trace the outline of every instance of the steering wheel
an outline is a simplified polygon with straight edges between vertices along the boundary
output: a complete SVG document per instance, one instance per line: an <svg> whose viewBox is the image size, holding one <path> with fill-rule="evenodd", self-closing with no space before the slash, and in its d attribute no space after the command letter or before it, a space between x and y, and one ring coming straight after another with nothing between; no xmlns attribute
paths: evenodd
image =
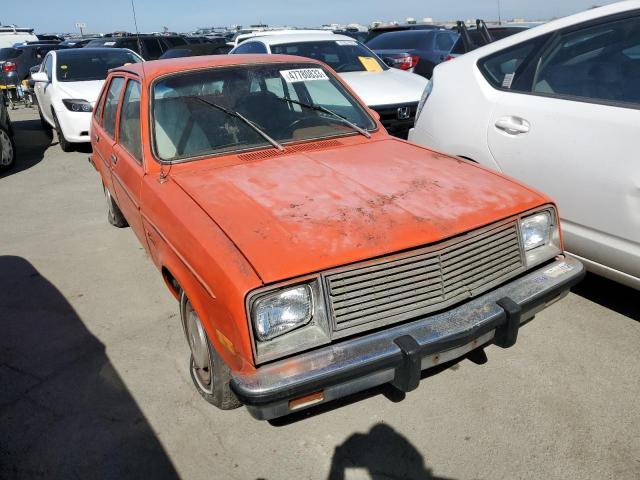
<svg viewBox="0 0 640 480"><path fill-rule="evenodd" d="M292 122L287 126L287 130L293 131L301 128L305 128L317 126L326 125L326 123L322 120L328 120L327 118L318 116L306 116L296 120Z"/></svg>

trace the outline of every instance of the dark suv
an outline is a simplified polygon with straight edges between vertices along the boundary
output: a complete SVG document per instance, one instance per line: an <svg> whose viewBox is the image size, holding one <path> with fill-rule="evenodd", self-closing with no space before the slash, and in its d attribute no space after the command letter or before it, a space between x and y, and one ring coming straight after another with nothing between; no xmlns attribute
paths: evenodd
<svg viewBox="0 0 640 480"><path fill-rule="evenodd" d="M173 48L189 44L183 36L178 36L130 35L132 36L114 37L105 37L93 40L86 45L87 48L99 48L103 47L126 48L136 52L146 60L156 60L166 51Z"/></svg>

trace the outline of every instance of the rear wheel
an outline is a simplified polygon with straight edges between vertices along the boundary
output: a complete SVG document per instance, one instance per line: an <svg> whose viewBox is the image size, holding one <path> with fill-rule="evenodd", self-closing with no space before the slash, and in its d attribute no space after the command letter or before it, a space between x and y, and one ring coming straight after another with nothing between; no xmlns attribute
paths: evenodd
<svg viewBox="0 0 640 480"><path fill-rule="evenodd" d="M0 128L0 171L5 171L10 169L15 166L16 153L15 146L13 139L5 129Z"/></svg>
<svg viewBox="0 0 640 480"><path fill-rule="evenodd" d="M228 410L240 407L241 403L231 390L229 384L231 377L229 369L213 347L199 318L183 291L181 295L181 315L184 329L191 351L189 367L192 380L197 390L206 401L223 410Z"/></svg>
<svg viewBox="0 0 640 480"><path fill-rule="evenodd" d="M116 227L121 228L127 227L128 223L122 213L117 204L106 187L103 186L108 209L108 220L110 224Z"/></svg>

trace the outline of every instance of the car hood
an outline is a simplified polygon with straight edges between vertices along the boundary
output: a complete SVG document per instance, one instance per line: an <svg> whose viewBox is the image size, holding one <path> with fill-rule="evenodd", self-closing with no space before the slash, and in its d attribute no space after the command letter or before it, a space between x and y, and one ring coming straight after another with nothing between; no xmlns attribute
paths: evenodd
<svg viewBox="0 0 640 480"><path fill-rule="evenodd" d="M427 245L492 223L548 202L544 196L500 175L469 162L440 155L398 140L390 139L334 149L287 154L266 159L219 167L207 166L174 173L170 176L224 231L248 260L265 283L282 280L404 250Z"/></svg>
<svg viewBox="0 0 640 480"><path fill-rule="evenodd" d="M95 80L91 81L71 82L57 82L58 90L61 98L70 99L83 99L93 104L97 101L98 96L104 83L104 80Z"/></svg>
<svg viewBox="0 0 640 480"><path fill-rule="evenodd" d="M393 68L380 72L349 72L340 74L344 80L362 99L369 106L380 106L419 102L428 80L418 75L408 72Z"/></svg>

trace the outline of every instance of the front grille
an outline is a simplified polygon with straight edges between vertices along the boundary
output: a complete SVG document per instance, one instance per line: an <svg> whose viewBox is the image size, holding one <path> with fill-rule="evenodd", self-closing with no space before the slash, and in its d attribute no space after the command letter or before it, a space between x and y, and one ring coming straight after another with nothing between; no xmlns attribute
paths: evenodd
<svg viewBox="0 0 640 480"><path fill-rule="evenodd" d="M376 106L372 107L380 116L380 120L383 125L389 134L405 139L407 138L409 129L413 127L417 110L418 103L416 103L392 105L393 106ZM404 107L409 107L409 118L400 120L398 117L398 109Z"/></svg>
<svg viewBox="0 0 640 480"><path fill-rule="evenodd" d="M523 271L524 265L516 223L512 222L441 246L409 253L405 256L385 260L365 266L326 275L325 280L334 332L338 333L365 324L368 328L414 318L443 308L486 291Z"/></svg>

